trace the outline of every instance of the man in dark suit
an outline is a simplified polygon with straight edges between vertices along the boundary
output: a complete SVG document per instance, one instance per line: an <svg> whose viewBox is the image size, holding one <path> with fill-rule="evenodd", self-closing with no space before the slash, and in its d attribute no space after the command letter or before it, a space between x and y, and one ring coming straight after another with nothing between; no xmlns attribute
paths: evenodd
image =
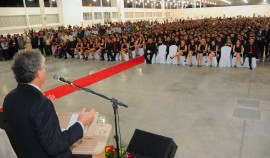
<svg viewBox="0 0 270 158"><path fill-rule="evenodd" d="M252 71L252 58L257 56L257 55L259 52L259 50L257 46L254 42L254 40L255 39L251 38L250 37L249 42L245 47L244 50L245 56L249 58L249 66Z"/></svg>
<svg viewBox="0 0 270 158"><path fill-rule="evenodd" d="M115 38L114 36L112 44L112 48L113 58L114 56L113 60L115 60L117 54L120 53L121 46L120 45L119 41L116 40L116 36Z"/></svg>
<svg viewBox="0 0 270 158"><path fill-rule="evenodd" d="M113 56L112 52L114 48L114 45L110 38L108 38L106 45L105 51L107 51L107 55L108 61L113 61L114 60L114 56ZM104 50L101 54L101 58L104 59Z"/></svg>
<svg viewBox="0 0 270 158"><path fill-rule="evenodd" d="M258 31L256 33L257 46L258 46L260 52L258 53L260 53L260 57L263 57L264 49L264 42L262 38L263 33L263 29L261 26Z"/></svg>
<svg viewBox="0 0 270 158"><path fill-rule="evenodd" d="M39 45L38 46L39 38L40 37L38 37L36 32L35 31L31 37L31 41L32 47L33 49L37 49Z"/></svg>
<svg viewBox="0 0 270 158"><path fill-rule="evenodd" d="M153 56L157 51L157 49L155 43L153 43L152 38L148 38L148 41L145 47L144 46L145 51L144 56L147 64L151 64L151 63Z"/></svg>
<svg viewBox="0 0 270 158"><path fill-rule="evenodd" d="M265 28L262 32L262 37L263 45L263 49L265 49L265 54L267 58L269 56L268 52L269 54L269 50L267 49L269 49L270 37L270 32L269 25L265 25Z"/></svg>
<svg viewBox="0 0 270 158"><path fill-rule="evenodd" d="M5 97L3 107L5 117L10 128L11 134L13 137L12 145L19 158L67 158L71 157L71 153L70 148L74 142L83 137L83 128L92 121L95 112L93 109L89 112L85 112L85 108L80 112L77 122L68 129L62 132L60 128L58 118L52 102L55 98L54 96L44 96L40 90L41 86L46 82L46 68L44 56L40 52L36 52L33 50L17 53L14 59L14 63L12 67L18 86Z"/></svg>

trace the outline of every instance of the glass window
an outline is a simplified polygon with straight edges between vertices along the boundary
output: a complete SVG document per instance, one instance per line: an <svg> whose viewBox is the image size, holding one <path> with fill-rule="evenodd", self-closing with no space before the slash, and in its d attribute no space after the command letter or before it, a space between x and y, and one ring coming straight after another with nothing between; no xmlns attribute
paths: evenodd
<svg viewBox="0 0 270 158"><path fill-rule="evenodd" d="M45 7L57 7L57 0L44 0L44 3Z"/></svg>
<svg viewBox="0 0 270 158"><path fill-rule="evenodd" d="M137 8L143 8L143 5L142 0L137 0L139 1L135 1L136 7Z"/></svg>
<svg viewBox="0 0 270 158"><path fill-rule="evenodd" d="M157 9L161 9L161 2L156 2L155 7Z"/></svg>
<svg viewBox="0 0 270 158"><path fill-rule="evenodd" d="M148 0L144 0L144 8L151 8L151 4L154 2Z"/></svg>
<svg viewBox="0 0 270 158"><path fill-rule="evenodd" d="M90 12L86 13L83 13L83 19L86 20L92 20L92 13Z"/></svg>
<svg viewBox="0 0 270 158"><path fill-rule="evenodd" d="M112 18L118 18L118 12L112 12Z"/></svg>
<svg viewBox="0 0 270 158"><path fill-rule="evenodd" d="M102 6L106 7L110 7L111 5L111 0L102 0Z"/></svg>
<svg viewBox="0 0 270 158"><path fill-rule="evenodd" d="M134 4L133 0L124 0L124 7L127 8L133 8L133 2Z"/></svg>
<svg viewBox="0 0 270 158"><path fill-rule="evenodd" d="M82 0L82 6L101 6L100 0Z"/></svg>
<svg viewBox="0 0 270 158"><path fill-rule="evenodd" d="M23 2L23 0L0 0L0 7L24 7Z"/></svg>
<svg viewBox="0 0 270 158"><path fill-rule="evenodd" d="M95 12L94 15L94 19L102 19L102 13L100 12Z"/></svg>
<svg viewBox="0 0 270 158"><path fill-rule="evenodd" d="M39 7L39 0L25 0L26 3L26 7Z"/></svg>

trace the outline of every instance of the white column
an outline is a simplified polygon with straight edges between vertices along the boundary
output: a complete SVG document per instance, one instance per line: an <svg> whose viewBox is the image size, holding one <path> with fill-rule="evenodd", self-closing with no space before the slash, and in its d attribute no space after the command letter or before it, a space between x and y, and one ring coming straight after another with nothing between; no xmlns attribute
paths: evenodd
<svg viewBox="0 0 270 158"><path fill-rule="evenodd" d="M165 18L165 0L162 0L161 3L162 17L161 17L163 21Z"/></svg>
<svg viewBox="0 0 270 158"><path fill-rule="evenodd" d="M202 6L202 0L200 0L200 9Z"/></svg>
<svg viewBox="0 0 270 158"><path fill-rule="evenodd" d="M183 10L183 0L181 0L181 7Z"/></svg>
<svg viewBox="0 0 270 158"><path fill-rule="evenodd" d="M57 0L57 2L58 16L60 25L64 25L64 23L63 20L64 22L63 17L63 9L62 0Z"/></svg>
<svg viewBox="0 0 270 158"><path fill-rule="evenodd" d="M59 13L59 17L61 25L67 26L69 25L73 26L76 25L81 26L83 22L83 17L82 4L81 0L57 0L58 11Z"/></svg>
<svg viewBox="0 0 270 158"><path fill-rule="evenodd" d="M53 7L52 2L52 0L49 0L49 3L50 7Z"/></svg>
<svg viewBox="0 0 270 158"><path fill-rule="evenodd" d="M105 13L103 9L100 10L102 10L101 15L102 13L102 23L100 24L104 25L104 13ZM100 0L101 8L103 8L103 4L102 0Z"/></svg>
<svg viewBox="0 0 270 158"><path fill-rule="evenodd" d="M46 28L47 27L46 16L45 11L44 0L39 0L40 12L41 12L42 24L42 28Z"/></svg>
<svg viewBox="0 0 270 158"><path fill-rule="evenodd" d="M118 15L118 21L125 22L125 18L124 7L124 0L117 0Z"/></svg>
<svg viewBox="0 0 270 158"><path fill-rule="evenodd" d="M26 4L25 0L23 0L24 7L25 9L26 17L26 21L28 29L30 29L30 24L28 12L26 5Z"/></svg>

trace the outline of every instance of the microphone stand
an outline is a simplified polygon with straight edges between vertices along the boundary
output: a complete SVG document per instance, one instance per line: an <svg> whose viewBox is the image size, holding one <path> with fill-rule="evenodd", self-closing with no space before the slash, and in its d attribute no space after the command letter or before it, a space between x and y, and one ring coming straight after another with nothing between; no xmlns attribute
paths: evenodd
<svg viewBox="0 0 270 158"><path fill-rule="evenodd" d="M119 124L119 121L118 106L122 106L126 108L128 108L128 105L124 104L125 103L120 102L116 99L114 98L110 98L102 94L96 92L88 88L83 87L73 83L74 82L68 81L65 82L67 83L74 86L79 88L85 91L96 95L100 97L110 101L111 103L112 101L112 106L114 111L115 127L115 133L116 133L114 137L116 142L117 158L120 158L120 150L119 133L120 128Z"/></svg>

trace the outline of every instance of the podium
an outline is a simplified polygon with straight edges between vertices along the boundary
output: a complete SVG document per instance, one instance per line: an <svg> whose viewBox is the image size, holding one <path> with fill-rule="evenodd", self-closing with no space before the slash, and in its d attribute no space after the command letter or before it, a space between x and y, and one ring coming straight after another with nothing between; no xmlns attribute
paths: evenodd
<svg viewBox="0 0 270 158"><path fill-rule="evenodd" d="M74 144L71 148L72 154L77 155L92 155L93 157L94 158L105 158L105 147L107 144L107 143L112 127L110 124L105 124L104 127L104 131L105 129L106 133L100 133L99 126L97 125L96 124L93 128L93 136L91 137L84 137L76 142ZM58 117L61 129L63 129L67 128L68 125L73 113L62 113L58 114Z"/></svg>

